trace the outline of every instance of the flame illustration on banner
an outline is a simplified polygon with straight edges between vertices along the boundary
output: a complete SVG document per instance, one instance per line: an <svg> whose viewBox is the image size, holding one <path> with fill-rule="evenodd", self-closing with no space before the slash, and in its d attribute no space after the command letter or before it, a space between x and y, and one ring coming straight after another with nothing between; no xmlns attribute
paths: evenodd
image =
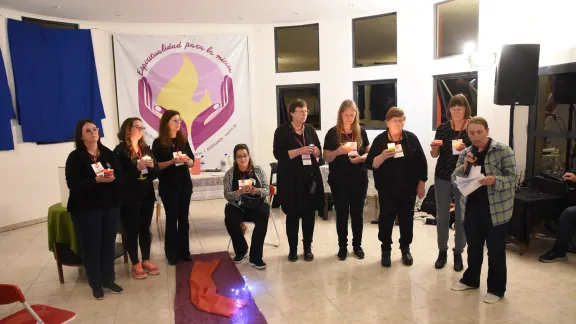
<svg viewBox="0 0 576 324"><path fill-rule="evenodd" d="M214 62L207 58L195 53L175 53L164 58L155 65L146 76L141 78L138 83L139 109L140 114L145 122L158 131L159 121L166 110L176 110L180 112L182 121L181 128L186 137L190 136L192 145L195 150L208 140L224 126L234 113L234 96L232 79L227 75L223 75Z"/></svg>

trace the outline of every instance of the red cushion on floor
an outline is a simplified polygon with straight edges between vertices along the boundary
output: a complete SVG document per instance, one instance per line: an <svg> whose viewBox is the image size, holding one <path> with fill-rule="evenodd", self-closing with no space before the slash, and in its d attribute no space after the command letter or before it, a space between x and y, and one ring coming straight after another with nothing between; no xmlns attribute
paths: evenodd
<svg viewBox="0 0 576 324"><path fill-rule="evenodd" d="M68 323L75 319L76 315L74 312L72 312L44 305L32 305L31 307L44 322L46 324L63 324ZM20 311L2 319L0 319L0 324L35 324L37 323L33 316L25 309L20 310Z"/></svg>

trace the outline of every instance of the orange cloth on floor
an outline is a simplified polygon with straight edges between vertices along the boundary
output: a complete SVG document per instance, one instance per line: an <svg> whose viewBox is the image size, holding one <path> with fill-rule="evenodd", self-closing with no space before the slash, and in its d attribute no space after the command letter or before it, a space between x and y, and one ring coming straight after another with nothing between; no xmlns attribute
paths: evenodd
<svg viewBox="0 0 576 324"><path fill-rule="evenodd" d="M245 306L249 302L245 300L241 300L237 304L237 299L225 297L217 294L216 291L216 286L212 278L213 273L220 263L220 259L214 259L209 262L195 261L190 277L191 302L199 309L209 313L231 317L241 308Z"/></svg>

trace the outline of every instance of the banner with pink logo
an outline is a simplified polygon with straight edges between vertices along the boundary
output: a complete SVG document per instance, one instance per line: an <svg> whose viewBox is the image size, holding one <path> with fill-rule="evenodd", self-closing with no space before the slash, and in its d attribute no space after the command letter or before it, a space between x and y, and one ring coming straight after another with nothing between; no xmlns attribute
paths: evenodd
<svg viewBox="0 0 576 324"><path fill-rule="evenodd" d="M128 117L139 117L144 121L146 141L151 145L158 134L159 119L166 110L179 110L182 121L181 129L187 137L197 157L202 156L207 168L218 168L226 153L231 157L233 148L236 144L243 143L252 146L249 86L248 53L247 36L241 35L182 36L122 35L113 35L118 103L118 111L119 125Z"/></svg>

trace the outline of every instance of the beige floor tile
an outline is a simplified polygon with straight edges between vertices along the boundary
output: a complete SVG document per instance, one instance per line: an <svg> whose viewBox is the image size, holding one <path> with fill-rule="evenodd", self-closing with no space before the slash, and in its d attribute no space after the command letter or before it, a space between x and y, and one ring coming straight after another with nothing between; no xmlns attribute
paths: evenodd
<svg viewBox="0 0 576 324"><path fill-rule="evenodd" d="M317 323L324 323L328 324L337 323L349 323L345 316L327 299L318 299L320 300L315 300L309 303L296 306L282 307L283 312L291 323L301 323L303 324L308 323L312 324Z"/></svg>

